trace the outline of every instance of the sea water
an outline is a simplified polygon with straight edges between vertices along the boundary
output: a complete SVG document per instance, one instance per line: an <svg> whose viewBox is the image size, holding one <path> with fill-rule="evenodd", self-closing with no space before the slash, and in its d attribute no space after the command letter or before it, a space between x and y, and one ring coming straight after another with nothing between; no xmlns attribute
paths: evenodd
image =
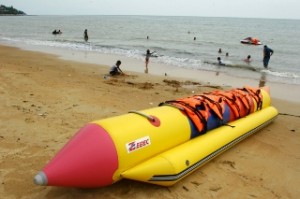
<svg viewBox="0 0 300 199"><path fill-rule="evenodd" d="M155 62L186 69L222 72L232 76L258 79L262 76L272 82L300 85L300 66L299 62L300 54L299 50L300 42L300 20L232 18L190 17L134 16L4 16L0 16L0 43L7 43L13 45L17 43L24 43L28 45L43 46L82 51L90 51L98 53L120 55L139 60L144 60L146 50L155 51L155 57L151 58L151 62ZM264 69L262 62L263 56L263 45L267 45L274 50L274 54L271 58L268 69ZM258 46L241 44L240 40L250 36L258 38L263 44ZM217 57L221 57L226 66L217 66ZM84 42L83 31L88 29L89 40ZM250 54L253 60L249 64L243 61ZM56 29L63 32L59 35L53 35L52 31ZM217 53L221 47L223 53Z"/></svg>

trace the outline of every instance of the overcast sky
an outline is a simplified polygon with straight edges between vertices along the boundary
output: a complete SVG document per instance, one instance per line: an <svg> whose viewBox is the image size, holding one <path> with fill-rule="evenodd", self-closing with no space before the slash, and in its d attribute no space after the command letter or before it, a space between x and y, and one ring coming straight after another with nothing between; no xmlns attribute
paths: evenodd
<svg viewBox="0 0 300 199"><path fill-rule="evenodd" d="M12 6L30 15L148 15L171 16L198 16L221 17L271 18L300 19L300 0L147 0L149 1L141 0L0 0L0 4L8 6Z"/></svg>

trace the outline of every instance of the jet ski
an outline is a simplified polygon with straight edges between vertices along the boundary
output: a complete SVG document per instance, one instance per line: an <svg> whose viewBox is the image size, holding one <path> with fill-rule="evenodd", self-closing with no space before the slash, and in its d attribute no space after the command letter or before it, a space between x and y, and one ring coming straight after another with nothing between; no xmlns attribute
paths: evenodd
<svg viewBox="0 0 300 199"><path fill-rule="evenodd" d="M252 37L248 37L240 41L242 44L258 45L261 45L262 44L259 39Z"/></svg>

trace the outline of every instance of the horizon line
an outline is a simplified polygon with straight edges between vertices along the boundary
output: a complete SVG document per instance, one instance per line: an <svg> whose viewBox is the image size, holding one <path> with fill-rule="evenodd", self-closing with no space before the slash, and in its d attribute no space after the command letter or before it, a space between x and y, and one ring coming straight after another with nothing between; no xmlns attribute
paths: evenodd
<svg viewBox="0 0 300 199"><path fill-rule="evenodd" d="M205 16L187 15L151 15L129 14L26 14L24 15L6 15L9 16L135 16L154 17L190 17L209 18L228 18L247 19L258 19L283 20L300 20L300 18L281 18L263 17L249 17L231 16ZM6 16L4 15L0 15L1 16Z"/></svg>

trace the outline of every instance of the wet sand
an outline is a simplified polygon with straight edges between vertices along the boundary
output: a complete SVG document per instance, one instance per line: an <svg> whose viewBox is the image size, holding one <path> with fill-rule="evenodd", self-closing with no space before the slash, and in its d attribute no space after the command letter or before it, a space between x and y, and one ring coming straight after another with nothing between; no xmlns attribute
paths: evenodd
<svg viewBox="0 0 300 199"><path fill-rule="evenodd" d="M108 187L93 189L83 189L52 187L43 187L34 185L33 178L76 132L81 127L89 121L123 114L131 110L141 110L155 106L164 101L216 89L220 89L224 87L185 79L179 79L169 76L157 76L126 71L126 67L122 68L128 75L123 77L104 79L103 75L107 73L109 66L102 66L80 62L61 60L57 56L21 50L12 47L0 46L0 157L0 196L7 199L22 198L26 199L55 198L112 198L116 199L121 198L231 198L297 198L300 194L299 186L300 182L300 102L273 98L273 104L281 113L273 123L219 156L183 180L171 187L163 187L125 180L116 183ZM141 67L145 64L141 60ZM290 93L296 92L291 89Z"/></svg>

